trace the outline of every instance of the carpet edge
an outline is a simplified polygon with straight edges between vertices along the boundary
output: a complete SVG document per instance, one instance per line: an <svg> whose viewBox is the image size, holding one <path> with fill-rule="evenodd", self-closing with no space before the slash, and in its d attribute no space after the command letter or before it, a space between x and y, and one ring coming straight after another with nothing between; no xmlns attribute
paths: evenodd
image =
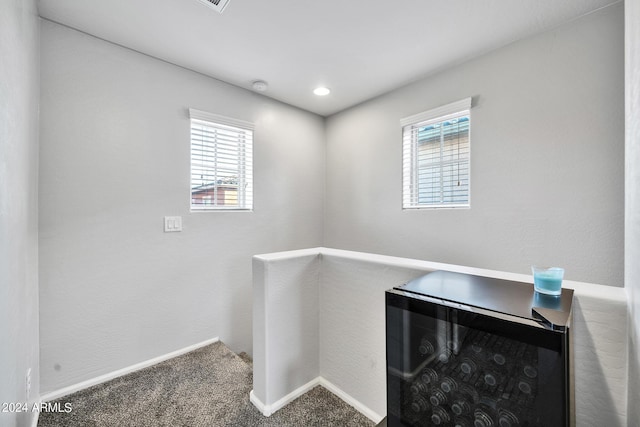
<svg viewBox="0 0 640 427"><path fill-rule="evenodd" d="M104 383L158 364L163 362L183 355L201 348L215 343L220 341L219 337L215 337L156 357L96 377L50 392L39 395L40 402L48 402L56 400Z"/></svg>

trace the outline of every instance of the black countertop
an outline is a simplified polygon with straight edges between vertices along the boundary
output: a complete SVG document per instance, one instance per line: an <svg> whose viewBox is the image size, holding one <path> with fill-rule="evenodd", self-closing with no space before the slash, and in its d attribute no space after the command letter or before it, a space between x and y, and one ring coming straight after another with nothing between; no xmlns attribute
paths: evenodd
<svg viewBox="0 0 640 427"><path fill-rule="evenodd" d="M532 320L539 322L541 317L548 321L554 329L564 329L568 324L570 319L573 295L573 290L563 288L560 296L551 296L535 292L533 284L445 271L436 271L414 279L394 289L460 304Z"/></svg>

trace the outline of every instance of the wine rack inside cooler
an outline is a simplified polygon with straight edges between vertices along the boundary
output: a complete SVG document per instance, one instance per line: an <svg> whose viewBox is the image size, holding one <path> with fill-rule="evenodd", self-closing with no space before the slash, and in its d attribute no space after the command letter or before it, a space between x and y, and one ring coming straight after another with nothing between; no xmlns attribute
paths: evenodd
<svg viewBox="0 0 640 427"><path fill-rule="evenodd" d="M541 427L570 426L569 369L567 329L559 331L552 328L508 316L455 303L427 298L400 290L387 291L387 376L388 426L508 427L513 426Z"/></svg>

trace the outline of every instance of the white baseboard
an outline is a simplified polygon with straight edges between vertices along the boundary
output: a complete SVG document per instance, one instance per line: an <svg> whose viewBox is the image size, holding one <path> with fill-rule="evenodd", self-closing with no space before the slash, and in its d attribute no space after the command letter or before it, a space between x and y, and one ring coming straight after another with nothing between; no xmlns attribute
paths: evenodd
<svg viewBox="0 0 640 427"><path fill-rule="evenodd" d="M250 393L250 401L263 415L268 417L294 400L312 389L319 384L337 396L346 403L377 424L385 417L378 414L351 396L329 381L319 376L281 398L272 404L268 405L264 403L255 395L252 389Z"/></svg>
<svg viewBox="0 0 640 427"><path fill-rule="evenodd" d="M32 412L34 415L31 420L31 427L37 427L39 418L39 411L38 411L34 413ZM38 406L39 404L41 402L38 402Z"/></svg>
<svg viewBox="0 0 640 427"><path fill-rule="evenodd" d="M324 378L320 376L320 385L324 387L340 398L342 400L354 408L359 412L377 424L385 417L378 414L362 403L348 394L338 387Z"/></svg>
<svg viewBox="0 0 640 427"><path fill-rule="evenodd" d="M269 405L265 404L255 395L252 389L250 393L250 400L263 415L268 417L292 401L309 391L316 386L320 384L320 377L317 377L286 395L272 404Z"/></svg>
<svg viewBox="0 0 640 427"><path fill-rule="evenodd" d="M250 401L263 415L268 417L269 416L273 413L269 410L267 410L266 405L258 398L255 396L253 388L250 392L249 397L250 397Z"/></svg>
<svg viewBox="0 0 640 427"><path fill-rule="evenodd" d="M220 338L216 337L163 355L127 367L69 386L60 389L52 392L46 393L40 396L42 402L46 402L54 400L88 388L134 372L182 355L208 345L218 342Z"/></svg>

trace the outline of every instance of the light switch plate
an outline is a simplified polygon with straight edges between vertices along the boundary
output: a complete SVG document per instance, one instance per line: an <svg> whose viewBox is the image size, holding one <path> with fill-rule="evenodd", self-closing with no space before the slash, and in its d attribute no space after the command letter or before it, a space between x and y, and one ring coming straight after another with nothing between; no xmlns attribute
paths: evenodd
<svg viewBox="0 0 640 427"><path fill-rule="evenodd" d="M182 231L182 217L180 216L165 216L164 219L164 231L167 232L177 232Z"/></svg>

